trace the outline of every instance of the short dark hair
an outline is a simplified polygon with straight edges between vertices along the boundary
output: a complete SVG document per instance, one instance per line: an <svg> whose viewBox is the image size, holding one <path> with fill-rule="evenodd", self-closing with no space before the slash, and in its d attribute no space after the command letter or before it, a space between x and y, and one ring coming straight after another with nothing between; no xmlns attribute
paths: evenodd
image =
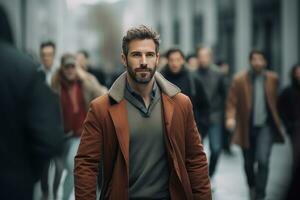
<svg viewBox="0 0 300 200"><path fill-rule="evenodd" d="M190 54L186 56L186 60L187 62L192 58L197 58L196 54L192 53L193 54Z"/></svg>
<svg viewBox="0 0 300 200"><path fill-rule="evenodd" d="M166 56L168 60L169 59L170 55L177 52L181 55L184 60L185 58L185 56L181 49L180 49L176 47L170 49L166 52Z"/></svg>
<svg viewBox="0 0 300 200"><path fill-rule="evenodd" d="M88 52L85 50L79 50L78 53L83 54L86 59L88 59L90 57Z"/></svg>
<svg viewBox="0 0 300 200"><path fill-rule="evenodd" d="M249 55L249 60L251 60L255 54L257 54L263 56L264 59L267 60L266 54L262 51L257 49L253 49L253 51L252 49Z"/></svg>
<svg viewBox="0 0 300 200"><path fill-rule="evenodd" d="M160 40L159 36L160 37L158 33L154 31L150 28L144 25L140 25L140 26L129 29L124 37L123 36L122 43L122 50L124 55L126 56L128 55L129 47L129 43L134 40L139 39L137 40L151 39L154 41L156 49L155 49L157 54L159 51Z"/></svg>
<svg viewBox="0 0 300 200"><path fill-rule="evenodd" d="M50 41L44 41L46 42L42 42L40 46L40 50L42 50L44 48L49 46L53 48L55 52L56 48L56 46L54 42Z"/></svg>

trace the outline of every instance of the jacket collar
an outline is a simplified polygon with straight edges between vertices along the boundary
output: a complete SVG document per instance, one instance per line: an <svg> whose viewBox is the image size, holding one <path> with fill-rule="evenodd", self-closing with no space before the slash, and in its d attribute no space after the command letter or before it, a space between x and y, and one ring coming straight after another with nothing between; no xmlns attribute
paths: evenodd
<svg viewBox="0 0 300 200"><path fill-rule="evenodd" d="M118 77L118 78L113 84L108 93L109 96L119 103L124 97L124 93L126 85L126 80L127 72L125 72ZM156 72L154 76L155 79L162 92L164 93L171 98L175 96L176 94L180 93L180 89L176 86L168 81L158 72Z"/></svg>

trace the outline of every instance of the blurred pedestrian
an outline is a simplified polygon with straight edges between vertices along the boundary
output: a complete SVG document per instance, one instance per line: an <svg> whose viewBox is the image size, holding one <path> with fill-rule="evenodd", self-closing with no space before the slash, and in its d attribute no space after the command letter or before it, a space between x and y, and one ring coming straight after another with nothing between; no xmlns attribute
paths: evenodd
<svg viewBox="0 0 300 200"><path fill-rule="evenodd" d="M54 63L56 46L52 41L45 41L47 42L43 42L40 46L40 49L41 65L38 69L38 71L42 73L48 86L50 87L52 77L55 71Z"/></svg>
<svg viewBox="0 0 300 200"><path fill-rule="evenodd" d="M210 113L209 114L209 123L200 127L200 132L204 137L208 135L210 151L211 152L209 161L209 174L211 178L213 178L216 168L222 149L222 134L223 112L225 97L226 94L223 76L217 69L217 66L213 62L213 53L211 48L205 47L201 47L197 49L198 67L197 71L195 71L196 75L202 83L209 102ZM213 188L214 186L214 180L213 182Z"/></svg>
<svg viewBox="0 0 300 200"><path fill-rule="evenodd" d="M55 92L59 94L61 103L64 125L64 130L65 134L69 137L68 142L68 151L64 159L65 161L65 168L67 172L63 187L63 200L67 200L69 199L74 187L74 179L73 174L74 164L74 160L80 140L82 129L83 122L86 116L88 109L89 103L95 98L105 94L107 91L105 87L101 86L95 78L95 77L84 71L80 67L76 65L76 59L74 55L70 54L64 54L61 59L61 63L60 67L54 75L52 81L52 87Z"/></svg>
<svg viewBox="0 0 300 200"><path fill-rule="evenodd" d="M77 62L84 70L90 73L96 77L98 81L101 85L107 86L107 80L106 75L102 70L100 67L96 67L91 65L89 53L85 50L82 50L78 51L76 56Z"/></svg>
<svg viewBox="0 0 300 200"><path fill-rule="evenodd" d="M83 134L77 155L75 159L75 191L77 200L96 200L96 182L99 161L103 159L104 175L101 199L186 199L190 200L195 199L211 200L211 193L206 158L193 115L191 102L188 97L180 93L179 89L165 79L156 71L159 58L159 35L146 26L129 29L123 38L122 49L122 63L127 70L115 81L108 94L93 101L85 121Z"/></svg>
<svg viewBox="0 0 300 200"><path fill-rule="evenodd" d="M197 126L203 127L208 124L209 116L209 103L205 92L202 84L185 65L185 61L183 52L178 48L172 48L167 51L166 55L168 62L166 66L161 70L161 74L169 81L181 89L181 92L186 95L191 99L193 105L193 109Z"/></svg>
<svg viewBox="0 0 300 200"><path fill-rule="evenodd" d="M223 143L223 148L224 152L228 155L233 155L233 153L231 150L231 141L232 135L230 131L226 128L226 120L225 113L226 105L226 101L224 101L224 108L223 106L224 113L223 111L222 129L223 135L222 133ZM225 88L225 96L227 96L228 90L230 86L231 79L230 70L229 64L226 62L221 60L215 63L218 67L219 72L220 71L223 76L223 81Z"/></svg>
<svg viewBox="0 0 300 200"><path fill-rule="evenodd" d="M56 46L54 42L50 41L46 41L41 43L40 48L40 54L41 64L38 69L38 73L41 77L43 81L47 84L50 89L51 86L51 80L53 75L55 71L54 63L56 50ZM53 163L55 168L55 172L53 184L53 190L54 198L56 198L56 195L59 187L61 174L63 169L63 165L60 158L55 158L52 159L54 160L48 160L50 161L44 163L41 181L42 198L43 200L47 200L50 194L49 191L49 171L51 163Z"/></svg>
<svg viewBox="0 0 300 200"><path fill-rule="evenodd" d="M32 63L31 59L18 51L13 45L12 33L6 16L3 8L0 5L0 23L1 27L0 32L0 60L1 64L0 71L1 76L0 81L0 89L1 93L0 104L0 125L1 129L0 140L0 155L1 159L0 172L0 191L1 199L20 200L20 199L29 200L33 199L33 185L41 178L42 168L43 164L51 158L60 154L63 140L63 132L62 121L60 115L59 103L58 99L37 73L37 67Z"/></svg>
<svg viewBox="0 0 300 200"><path fill-rule="evenodd" d="M293 146L293 152L294 160L295 164L300 161L300 150L299 145L295 144L299 144L300 138L300 64L296 64L292 69L290 79L291 77L291 83L289 86L284 89L280 95L278 105L280 115L283 122L285 126L287 132L291 138L291 139Z"/></svg>
<svg viewBox="0 0 300 200"><path fill-rule="evenodd" d="M256 50L252 50L249 56L249 60L251 68L236 75L233 80L230 88L227 102L226 119L226 125L229 130L234 130L233 142L241 146L243 152L244 162L244 167L250 192L250 198L255 200L264 199L266 196L266 188L269 171L269 160L271 153L272 146L274 142L284 142L277 106L277 95L279 83L277 75L273 72L266 70L267 62L266 58L263 52ZM256 163L258 164L257 168L255 167Z"/></svg>

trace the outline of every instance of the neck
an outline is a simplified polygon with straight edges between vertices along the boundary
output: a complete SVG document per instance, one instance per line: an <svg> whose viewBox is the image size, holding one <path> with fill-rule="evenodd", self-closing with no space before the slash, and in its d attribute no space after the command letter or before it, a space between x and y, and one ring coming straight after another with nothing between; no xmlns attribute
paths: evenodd
<svg viewBox="0 0 300 200"><path fill-rule="evenodd" d="M150 94L152 90L154 81L154 77L147 83L143 84L137 83L127 74L127 80L130 87L137 93L142 97L147 107L150 103Z"/></svg>

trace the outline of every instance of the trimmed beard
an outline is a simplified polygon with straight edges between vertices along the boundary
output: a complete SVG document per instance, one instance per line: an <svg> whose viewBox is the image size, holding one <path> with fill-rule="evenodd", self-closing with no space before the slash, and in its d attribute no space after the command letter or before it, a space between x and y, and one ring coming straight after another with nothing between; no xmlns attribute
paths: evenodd
<svg viewBox="0 0 300 200"><path fill-rule="evenodd" d="M140 67L136 69L135 70L135 71L130 67L128 62L126 58L126 62L127 66L126 65L127 71L129 75L133 81L139 84L148 84L152 79L156 71L157 67L157 66L156 64L153 70L147 67L142 67L140 64ZM137 74L136 70L141 70L139 69L143 69L149 72L150 72L150 74L148 78L146 79L141 78L137 76Z"/></svg>

